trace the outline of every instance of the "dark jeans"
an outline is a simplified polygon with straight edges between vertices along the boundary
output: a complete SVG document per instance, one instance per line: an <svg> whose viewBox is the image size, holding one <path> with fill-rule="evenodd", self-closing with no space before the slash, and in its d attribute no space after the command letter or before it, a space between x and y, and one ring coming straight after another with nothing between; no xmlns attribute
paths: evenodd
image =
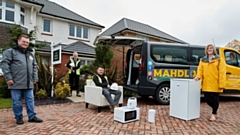
<svg viewBox="0 0 240 135"><path fill-rule="evenodd" d="M71 94L72 94L72 90L75 89L76 89L77 93L78 96L79 92L79 75L74 74L76 73L72 73L70 74L69 75L69 82L71 90Z"/></svg>
<svg viewBox="0 0 240 135"><path fill-rule="evenodd" d="M110 104L111 105L113 106L119 103L120 98L122 93L121 92L120 90L112 90L108 88L103 88L102 93L106 98L107 100ZM114 94L115 95L114 99L112 99L111 94Z"/></svg>
<svg viewBox="0 0 240 135"><path fill-rule="evenodd" d="M204 95L205 100L207 103L212 109L212 114L217 114L217 112L219 105L219 93L209 92L205 92Z"/></svg>

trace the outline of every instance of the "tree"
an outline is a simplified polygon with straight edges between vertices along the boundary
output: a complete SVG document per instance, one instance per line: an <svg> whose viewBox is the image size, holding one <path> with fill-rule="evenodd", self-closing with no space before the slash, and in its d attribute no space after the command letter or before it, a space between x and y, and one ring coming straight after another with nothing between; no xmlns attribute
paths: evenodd
<svg viewBox="0 0 240 135"><path fill-rule="evenodd" d="M109 46L97 46L95 49L96 54L96 58L93 64L95 67L99 67L97 66L102 65L106 70L106 71L110 69L111 65L111 61L113 57L114 54L112 50Z"/></svg>
<svg viewBox="0 0 240 135"><path fill-rule="evenodd" d="M36 40L37 27L35 26L33 30L29 31L29 33L25 30L19 25L13 25L12 27L8 27L7 30L7 32L10 38L8 41L6 41L3 47L3 50L7 48L8 48L12 47L16 45L18 40L18 37L23 34L28 36L30 41L29 46L29 48L39 48L45 46L45 44L34 44L32 41Z"/></svg>

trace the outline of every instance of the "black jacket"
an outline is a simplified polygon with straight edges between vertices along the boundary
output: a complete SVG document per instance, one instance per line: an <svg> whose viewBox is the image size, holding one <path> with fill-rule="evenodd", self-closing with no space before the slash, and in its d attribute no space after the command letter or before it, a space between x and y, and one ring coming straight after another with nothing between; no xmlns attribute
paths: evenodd
<svg viewBox="0 0 240 135"><path fill-rule="evenodd" d="M108 81L106 80L104 76L106 75L99 75L98 73L99 78L100 77L102 81L102 83L100 82L96 74L95 76L94 74L93 80L96 86L99 86L103 88L107 88L107 85L111 85L112 83L108 78Z"/></svg>

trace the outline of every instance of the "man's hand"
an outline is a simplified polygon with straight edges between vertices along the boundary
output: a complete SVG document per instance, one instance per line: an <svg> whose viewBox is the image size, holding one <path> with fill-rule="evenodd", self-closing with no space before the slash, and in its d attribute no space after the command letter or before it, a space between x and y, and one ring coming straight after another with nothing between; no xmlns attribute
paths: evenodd
<svg viewBox="0 0 240 135"><path fill-rule="evenodd" d="M72 70L73 74L75 71L76 70Z"/></svg>
<svg viewBox="0 0 240 135"><path fill-rule="evenodd" d="M14 84L13 80L9 80L8 79L7 84L10 85Z"/></svg>
<svg viewBox="0 0 240 135"><path fill-rule="evenodd" d="M36 80L35 82L34 80L34 84L37 84Z"/></svg>
<svg viewBox="0 0 240 135"><path fill-rule="evenodd" d="M110 88L110 85L107 85L108 88Z"/></svg>

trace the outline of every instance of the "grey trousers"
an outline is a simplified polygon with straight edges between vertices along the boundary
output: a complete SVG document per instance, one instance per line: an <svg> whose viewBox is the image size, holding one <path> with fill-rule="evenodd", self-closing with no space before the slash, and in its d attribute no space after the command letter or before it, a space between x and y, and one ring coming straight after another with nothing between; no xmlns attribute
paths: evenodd
<svg viewBox="0 0 240 135"><path fill-rule="evenodd" d="M121 92L120 90L112 90L108 88L103 88L102 93L110 104L110 105L114 106L114 105L118 104L119 101L122 93ZM115 95L114 99L112 99L111 94Z"/></svg>

